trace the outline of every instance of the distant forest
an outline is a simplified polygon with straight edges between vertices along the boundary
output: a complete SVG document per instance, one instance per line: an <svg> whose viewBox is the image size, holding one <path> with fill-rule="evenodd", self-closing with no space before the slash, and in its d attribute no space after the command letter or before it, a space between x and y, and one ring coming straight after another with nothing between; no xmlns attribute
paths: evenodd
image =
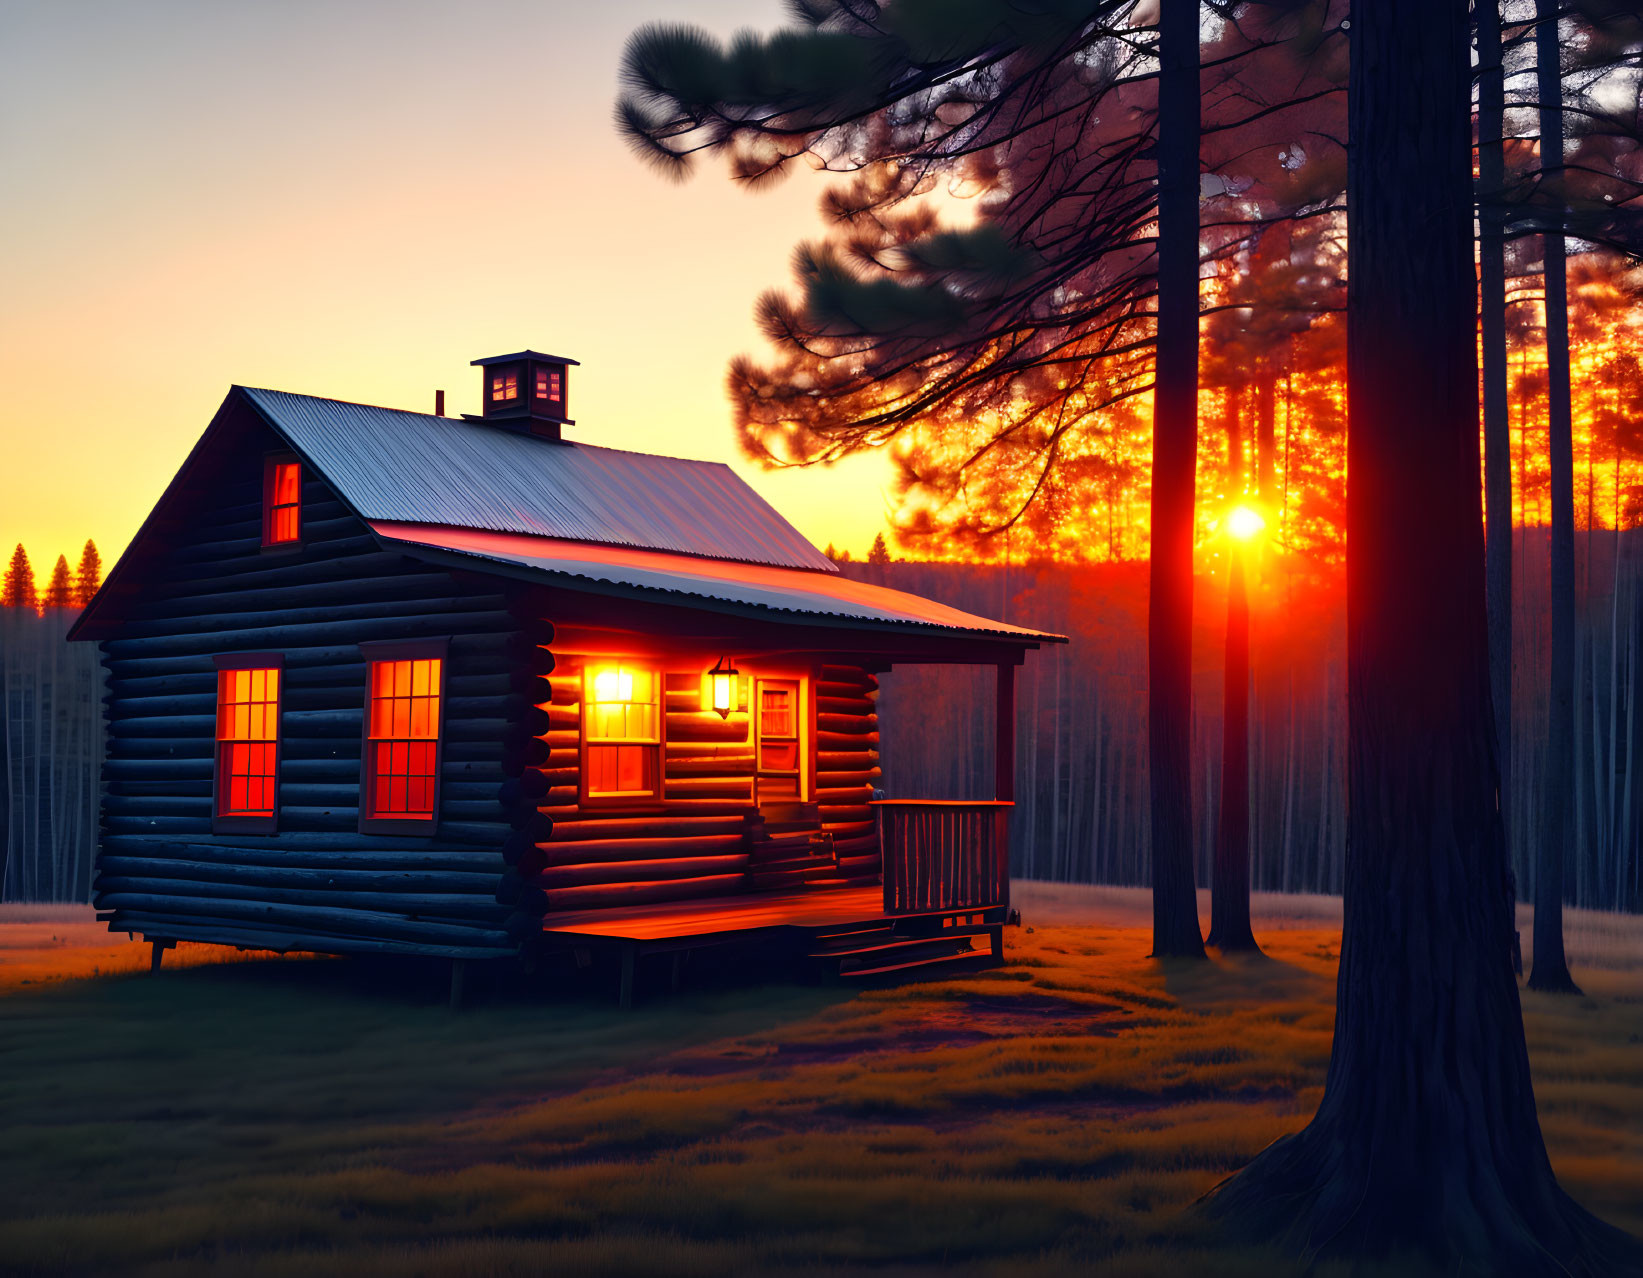
<svg viewBox="0 0 1643 1278"><path fill-rule="evenodd" d="M1030 878L1143 885L1149 881L1145 658L1147 565L1143 562L991 564L891 560L881 540L867 561L839 560L847 575L926 595L983 615L1066 634L1072 643L1032 653L1018 676L1017 805L1012 824L1013 872ZM0 900L88 900L97 830L98 769L102 755L101 674L94 645L66 643L65 632L101 577L96 550L90 544L77 572L60 559L41 590L20 546L11 558L0 594L0 825L4 834ZM1338 893L1344 857L1344 607L1338 566L1274 553L1256 576L1253 625L1251 842L1256 890ZM1581 590L1577 738L1577 837L1567 882L1572 903L1606 910L1643 911L1643 775L1633 757L1643 745L1643 704L1636 695L1643 649L1643 533L1598 528L1579 538ZM994 672L982 668L903 667L882 678L883 787L891 797L991 797ZM1513 755L1506 801L1519 895L1531 897L1533 855L1544 799L1532 784L1543 751L1548 650L1546 530L1517 530ZM1194 652L1194 827L1199 882L1207 885L1218 811L1224 581L1211 561L1198 580Z"/></svg>
<svg viewBox="0 0 1643 1278"><path fill-rule="evenodd" d="M843 561L844 572L987 615L1069 636L1072 642L1031 653L1017 677L1017 796L1011 834L1013 873L1028 878L1140 885L1149 883L1146 723L1146 563L1026 565ZM1301 569L1276 556L1258 576L1252 601L1251 842L1255 890L1337 893L1341 890L1345 831L1345 609L1339 569ZM1643 703L1636 695L1643 652L1643 533L1600 530L1579 538L1579 669L1577 673L1576 838L1565 882L1571 903L1632 913L1643 909L1643 775L1634 757L1643 744ZM992 797L993 670L906 666L880 678L884 788L891 797ZM1518 895L1531 900L1533 863L1544 798L1532 781L1543 771L1549 646L1547 529L1516 529L1513 748L1506 800ZM1203 573L1197 579L1194 652L1193 817L1198 883L1206 887L1215 844L1220 770L1225 578Z"/></svg>
<svg viewBox="0 0 1643 1278"><path fill-rule="evenodd" d="M42 589L22 545L15 547L0 583L0 836L0 900L79 901L89 900L98 825L99 770L103 753L102 680L95 645L67 643L66 631L101 582L101 559L94 544L88 540L76 571L60 556Z"/></svg>

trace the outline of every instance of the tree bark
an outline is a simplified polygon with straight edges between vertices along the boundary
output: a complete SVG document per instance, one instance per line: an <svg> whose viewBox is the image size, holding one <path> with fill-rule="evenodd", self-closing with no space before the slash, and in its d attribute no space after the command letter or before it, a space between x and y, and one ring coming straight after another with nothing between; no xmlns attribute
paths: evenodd
<svg viewBox="0 0 1643 1278"><path fill-rule="evenodd" d="M1384 0L1354 6L1350 31L1348 389L1348 824L1343 935L1332 1055L1320 1110L1305 1130L1277 1142L1211 1196L1208 1206L1229 1228L1320 1260L1380 1258L1404 1271L1423 1263L1452 1273L1581 1276L1643 1271L1643 1250L1582 1210L1557 1187L1538 1126L1510 950L1511 930L1489 679L1477 398L1476 298L1472 248L1469 25L1465 0Z"/></svg>
<svg viewBox="0 0 1643 1278"><path fill-rule="evenodd" d="M1225 952L1259 950L1252 932L1250 914L1249 769L1249 610L1244 561L1247 550L1238 544L1230 548L1231 561L1225 646L1222 775L1220 810L1212 872L1211 927L1207 943Z"/></svg>
<svg viewBox="0 0 1643 1278"><path fill-rule="evenodd" d="M1205 957L1198 921L1192 849L1190 744L1193 559L1199 343L1199 0L1163 0L1159 32L1161 67L1158 128L1158 287L1151 502L1151 544L1148 647L1151 838L1155 957Z"/></svg>
<svg viewBox="0 0 1643 1278"><path fill-rule="evenodd" d="M1572 430L1565 240L1561 230L1550 229L1543 235L1551 507L1550 583L1551 639L1546 763L1543 771L1545 820L1536 851L1534 939L1530 989L1578 993L1566 963L1562 920L1565 868L1572 851L1574 732L1575 608ZM1553 0L1537 0L1536 42L1542 173L1560 187L1563 150L1558 4Z"/></svg>
<svg viewBox="0 0 1643 1278"><path fill-rule="evenodd" d="M1486 572L1490 646L1491 693L1495 720L1500 773L1504 787L1510 775L1512 676L1512 552L1513 504L1505 320L1506 296L1504 252L1504 81L1499 0L1478 0L1475 6L1479 65L1478 149L1479 159L1480 298L1487 533L1486 538ZM1501 806L1503 822L1510 806L1503 799Z"/></svg>

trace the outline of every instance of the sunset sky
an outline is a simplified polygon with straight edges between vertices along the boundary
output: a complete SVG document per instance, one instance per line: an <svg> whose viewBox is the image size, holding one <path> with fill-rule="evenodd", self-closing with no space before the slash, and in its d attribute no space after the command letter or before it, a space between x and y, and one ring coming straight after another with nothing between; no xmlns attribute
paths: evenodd
<svg viewBox="0 0 1643 1278"><path fill-rule="evenodd" d="M431 412L436 387L447 390L447 412L478 411L478 357L532 346L581 359L572 389L577 441L729 461L814 541L863 551L884 522L887 467L875 456L823 471L771 475L737 459L722 376L731 355L762 349L751 311L761 289L787 284L793 246L819 231L813 175L751 195L710 162L687 184L669 183L636 159L610 124L619 56L627 34L648 20L692 21L720 33L781 23L780 0L609 0L590 6L543 0L143 0L0 0L0 255L0 544L25 543L39 573L93 536L109 562L124 546L233 382Z"/></svg>

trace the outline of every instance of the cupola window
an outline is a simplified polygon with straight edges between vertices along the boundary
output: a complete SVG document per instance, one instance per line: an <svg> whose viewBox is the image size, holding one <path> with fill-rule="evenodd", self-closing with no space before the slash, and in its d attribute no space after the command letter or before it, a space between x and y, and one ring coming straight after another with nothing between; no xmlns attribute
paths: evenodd
<svg viewBox="0 0 1643 1278"><path fill-rule="evenodd" d="M504 402L517 400L519 393L517 370L493 373L490 380L492 402Z"/></svg>
<svg viewBox="0 0 1643 1278"><path fill-rule="evenodd" d="M559 370L538 369L536 373L536 395L538 399L558 402L562 397L563 376Z"/></svg>

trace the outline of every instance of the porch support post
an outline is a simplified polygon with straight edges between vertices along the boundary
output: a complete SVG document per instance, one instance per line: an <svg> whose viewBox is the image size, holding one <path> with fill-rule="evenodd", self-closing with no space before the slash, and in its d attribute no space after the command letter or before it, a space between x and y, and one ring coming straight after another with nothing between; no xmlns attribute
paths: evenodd
<svg viewBox="0 0 1643 1278"><path fill-rule="evenodd" d="M1013 800L1015 767L1015 665L1001 662L997 666L996 697L995 800Z"/></svg>
<svg viewBox="0 0 1643 1278"><path fill-rule="evenodd" d="M1013 800L1015 771L1015 664L1000 662L996 667L995 775L995 800ZM1006 906L1009 901L1009 808L994 809L993 822L999 901ZM1002 939L1000 931L994 947L1001 951Z"/></svg>

